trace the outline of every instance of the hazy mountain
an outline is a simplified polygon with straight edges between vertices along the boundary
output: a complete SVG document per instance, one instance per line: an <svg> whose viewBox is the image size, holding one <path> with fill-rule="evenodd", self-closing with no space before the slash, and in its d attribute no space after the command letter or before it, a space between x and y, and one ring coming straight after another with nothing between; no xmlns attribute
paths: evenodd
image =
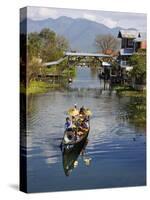
<svg viewBox="0 0 150 200"><path fill-rule="evenodd" d="M28 32L33 32L37 31L38 32L42 30L44 28L49 28L54 31L58 34L65 36L69 41L70 43L71 49L81 51L88 52L92 52L97 51L95 47L94 42L96 35L104 34L108 34L109 33L117 37L118 31L122 28L120 27L112 28L112 29L102 24L92 21L86 19L80 18L75 19L63 16L56 19L49 18L44 20L33 20L29 19L27 20L27 24ZM25 20L21 22L21 27L23 27L26 22L26 18Z"/></svg>

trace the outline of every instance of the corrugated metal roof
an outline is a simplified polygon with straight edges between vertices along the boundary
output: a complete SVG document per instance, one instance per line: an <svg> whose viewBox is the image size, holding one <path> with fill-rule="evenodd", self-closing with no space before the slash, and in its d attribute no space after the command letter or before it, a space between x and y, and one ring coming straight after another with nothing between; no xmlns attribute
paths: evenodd
<svg viewBox="0 0 150 200"><path fill-rule="evenodd" d="M133 38L133 39L138 37L138 32L135 30L120 30L118 36L120 38Z"/></svg>
<svg viewBox="0 0 150 200"><path fill-rule="evenodd" d="M127 30L121 29L123 30L120 30L118 34L118 38L130 38L135 40L136 41L145 41L147 37L146 36L146 32L141 32L134 30Z"/></svg>

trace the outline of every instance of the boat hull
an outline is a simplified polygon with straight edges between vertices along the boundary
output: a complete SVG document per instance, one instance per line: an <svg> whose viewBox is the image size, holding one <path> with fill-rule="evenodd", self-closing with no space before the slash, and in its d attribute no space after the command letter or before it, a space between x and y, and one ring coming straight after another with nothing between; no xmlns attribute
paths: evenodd
<svg viewBox="0 0 150 200"><path fill-rule="evenodd" d="M78 149L82 148L83 145L87 139L89 133L89 129L80 140L76 142L71 142L66 144L63 139L62 144L62 151L68 152L73 151L75 151L73 150L80 148Z"/></svg>

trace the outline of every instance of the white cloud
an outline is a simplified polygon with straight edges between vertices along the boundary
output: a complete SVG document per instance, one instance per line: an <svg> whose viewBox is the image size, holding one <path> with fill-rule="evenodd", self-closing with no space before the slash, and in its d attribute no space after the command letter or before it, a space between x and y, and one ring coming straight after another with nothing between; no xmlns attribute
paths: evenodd
<svg viewBox="0 0 150 200"><path fill-rule="evenodd" d="M60 15L57 14L59 13L57 9L44 8L42 7L43 8L32 7L28 7L28 17L34 20L40 20L49 18L53 17L51 18L56 18Z"/></svg>
<svg viewBox="0 0 150 200"><path fill-rule="evenodd" d="M83 18L85 18L89 20L96 21L96 16L91 14L83 13Z"/></svg>
<svg viewBox="0 0 150 200"><path fill-rule="evenodd" d="M117 21L110 18L99 15L97 15L93 13L91 14L87 13L83 13L83 16L82 17L89 20L99 22L97 23L101 23L109 27L109 28L113 28L117 26L118 22Z"/></svg>
<svg viewBox="0 0 150 200"><path fill-rule="evenodd" d="M118 22L109 18L103 18L102 23L110 28L112 28L116 27L118 23L116 23Z"/></svg>

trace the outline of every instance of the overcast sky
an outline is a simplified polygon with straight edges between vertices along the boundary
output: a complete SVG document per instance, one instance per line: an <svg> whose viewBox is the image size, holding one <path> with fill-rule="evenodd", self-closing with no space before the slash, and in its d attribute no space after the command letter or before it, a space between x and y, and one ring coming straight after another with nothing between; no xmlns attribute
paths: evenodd
<svg viewBox="0 0 150 200"><path fill-rule="evenodd" d="M50 18L55 18L55 19L61 16L66 16L74 18L83 18L101 23L111 28L118 26L125 28L135 28L139 30L139 31L143 31L146 32L146 14L138 13L130 13L120 12L100 11L83 10L69 9L47 8L41 7L28 7L28 18L30 18L34 20L40 20Z"/></svg>

